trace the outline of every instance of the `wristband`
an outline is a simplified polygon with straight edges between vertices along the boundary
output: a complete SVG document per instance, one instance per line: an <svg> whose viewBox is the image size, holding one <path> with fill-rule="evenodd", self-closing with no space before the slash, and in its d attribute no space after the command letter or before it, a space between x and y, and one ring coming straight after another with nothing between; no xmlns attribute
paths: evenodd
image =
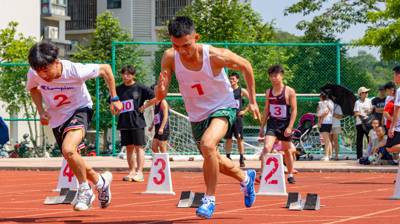
<svg viewBox="0 0 400 224"><path fill-rule="evenodd" d="M109 101L112 102L120 99L119 98L119 97L117 96L113 98Z"/></svg>

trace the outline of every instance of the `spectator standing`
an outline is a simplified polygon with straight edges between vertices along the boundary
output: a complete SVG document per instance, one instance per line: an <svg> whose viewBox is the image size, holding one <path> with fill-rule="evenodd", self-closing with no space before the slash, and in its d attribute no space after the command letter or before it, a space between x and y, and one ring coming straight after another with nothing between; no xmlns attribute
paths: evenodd
<svg viewBox="0 0 400 224"><path fill-rule="evenodd" d="M371 99L368 99L368 91L371 91L365 87L361 87L358 89L358 93L360 97L356 102L354 108L354 114L356 117L356 125L357 137L356 141L357 155L357 159L359 159L363 154L363 138L364 134L366 136L368 141L369 141L368 136L368 132L365 131L362 126L362 121L359 117L368 117L368 116L372 111L372 104Z"/></svg>

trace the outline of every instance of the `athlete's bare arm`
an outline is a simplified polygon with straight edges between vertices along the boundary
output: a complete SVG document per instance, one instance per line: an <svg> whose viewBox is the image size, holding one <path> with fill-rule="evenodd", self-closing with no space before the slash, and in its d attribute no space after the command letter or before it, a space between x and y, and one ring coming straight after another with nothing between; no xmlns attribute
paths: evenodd
<svg viewBox="0 0 400 224"><path fill-rule="evenodd" d="M169 114L168 116L168 104L166 100L163 100L161 103L160 108L161 106L161 108L164 112L164 116L162 122L160 126L159 132L159 136L160 135L164 134L162 133L167 122ZM161 134L160 132L161 129Z"/></svg>
<svg viewBox="0 0 400 224"><path fill-rule="evenodd" d="M285 137L289 137L291 135L294 123L296 119L297 113L297 102L295 90L289 87L288 89L289 91L289 98L292 111L291 114L289 126L286 129L284 135Z"/></svg>
<svg viewBox="0 0 400 224"><path fill-rule="evenodd" d="M154 98L151 99L146 103L139 108L140 113L144 113L146 108L150 107L150 106L154 105L157 100L155 96Z"/></svg>
<svg viewBox="0 0 400 224"><path fill-rule="evenodd" d="M264 129L265 125L267 122L269 115L269 94L270 90L267 90L265 96L266 100L265 105L263 112L262 120L260 129L259 133L259 137L262 138L264 137Z"/></svg>
<svg viewBox="0 0 400 224"><path fill-rule="evenodd" d="M167 95L170 83L172 77L172 73L174 70L174 50L175 49L171 48L167 50L164 53L161 64L161 72L159 77L157 86L155 88L155 93L157 100L162 101Z"/></svg>
<svg viewBox="0 0 400 224"><path fill-rule="evenodd" d="M109 88L111 99L117 96L116 90L114 77L112 71L111 66L107 64L100 64L99 76L103 76ZM110 107L112 115L117 114L119 114L122 109L122 103L119 101L113 101L112 103L111 101Z"/></svg>
<svg viewBox="0 0 400 224"><path fill-rule="evenodd" d="M36 87L31 89L30 90L30 94L36 106L40 116L40 121L42 125L48 125L49 121L49 120L51 117L51 116L48 112L44 110L42 103L42 96L40 90Z"/></svg>
<svg viewBox="0 0 400 224"><path fill-rule="evenodd" d="M247 99L249 99L249 95L247 90L243 88L241 88L241 96L243 100L243 97ZM245 113L249 111L249 106L246 107L246 108L238 113L238 116L244 115Z"/></svg>
<svg viewBox="0 0 400 224"><path fill-rule="evenodd" d="M210 46L209 51L210 57L210 61L213 72L215 74L214 70L217 70L217 74L219 74L220 70L225 67L229 68L233 70L240 70L242 73L246 83L249 95L249 108L253 115L254 119L258 119L261 123L261 117L258 106L256 102L255 89L255 84L253 72L251 64L245 59L237 55L229 50L221 48L217 48Z"/></svg>

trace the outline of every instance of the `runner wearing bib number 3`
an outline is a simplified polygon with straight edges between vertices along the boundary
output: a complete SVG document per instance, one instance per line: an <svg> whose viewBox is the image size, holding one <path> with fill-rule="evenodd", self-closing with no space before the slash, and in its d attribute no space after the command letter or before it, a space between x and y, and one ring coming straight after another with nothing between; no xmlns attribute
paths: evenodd
<svg viewBox="0 0 400 224"><path fill-rule="evenodd" d="M218 171L239 181L245 193L245 205L250 208L255 200L254 184L255 170L243 171L235 166L233 162L224 156L220 156L217 145L231 127L236 118L236 104L231 86L225 73L224 67L241 71L247 84L249 95L249 107L255 119L260 119L260 114L255 99L255 83L251 64L246 60L226 49L218 48L203 44L196 44L200 37L195 31L195 26L192 18L181 16L171 20L168 26L172 47L164 52L161 64L161 73L158 81L158 85L155 89L157 100L161 101L166 98L173 71L176 75L192 128L193 137L204 159L203 168L203 174L207 190L201 206L196 210L196 215L203 218L211 218L215 205L215 195L218 179Z"/></svg>
<svg viewBox="0 0 400 224"><path fill-rule="evenodd" d="M291 148L292 130L297 114L297 104L295 92L293 89L283 84L282 80L284 73L284 68L280 65L274 65L268 68L268 73L271 81L274 86L270 89L266 91L266 104L263 113L263 117L259 135L259 137L264 138L264 127L267 122L267 130L264 141L264 148L261 157L261 172L263 170L266 159L266 155L272 151L272 148L276 139L280 140L286 155L290 155L289 149ZM285 157L288 173L288 180L289 184L296 184L292 174L293 170L293 161L289 156ZM260 176L257 181L258 183L262 177Z"/></svg>
<svg viewBox="0 0 400 224"><path fill-rule="evenodd" d="M29 91L40 115L40 120L42 125L49 125L53 128L53 132L57 142L70 168L78 180L79 186L77 201L73 209L76 211L81 211L90 209L95 198L90 185L87 180L88 179L92 181L98 194L99 204L100 208L107 208L111 201L111 196L110 187L112 180L112 174L108 171L100 175L96 173L88 163L83 160L78 151L84 147L83 142L86 132L90 125L93 112L91 108L93 104L84 81L88 79L103 76L109 88L111 96L114 100L110 104L112 114L119 114L122 108L122 104L118 101L113 74L110 66L106 64L86 64L86 65L58 59L59 48L51 42L44 41L33 46L30 50L28 58L31 67L27 75L28 80L25 91ZM42 100L44 100L47 110L43 109Z"/></svg>

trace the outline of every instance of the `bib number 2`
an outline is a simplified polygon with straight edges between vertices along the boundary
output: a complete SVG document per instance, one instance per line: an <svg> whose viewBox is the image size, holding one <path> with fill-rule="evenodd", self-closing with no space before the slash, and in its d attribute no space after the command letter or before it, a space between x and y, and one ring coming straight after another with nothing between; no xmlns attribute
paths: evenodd
<svg viewBox="0 0 400 224"><path fill-rule="evenodd" d="M58 104L56 107L59 107L66 104L70 104L71 103L70 101L64 102L69 98L65 95L61 94L60 95L56 95L54 98L55 101L59 100L60 98L62 99Z"/></svg>

